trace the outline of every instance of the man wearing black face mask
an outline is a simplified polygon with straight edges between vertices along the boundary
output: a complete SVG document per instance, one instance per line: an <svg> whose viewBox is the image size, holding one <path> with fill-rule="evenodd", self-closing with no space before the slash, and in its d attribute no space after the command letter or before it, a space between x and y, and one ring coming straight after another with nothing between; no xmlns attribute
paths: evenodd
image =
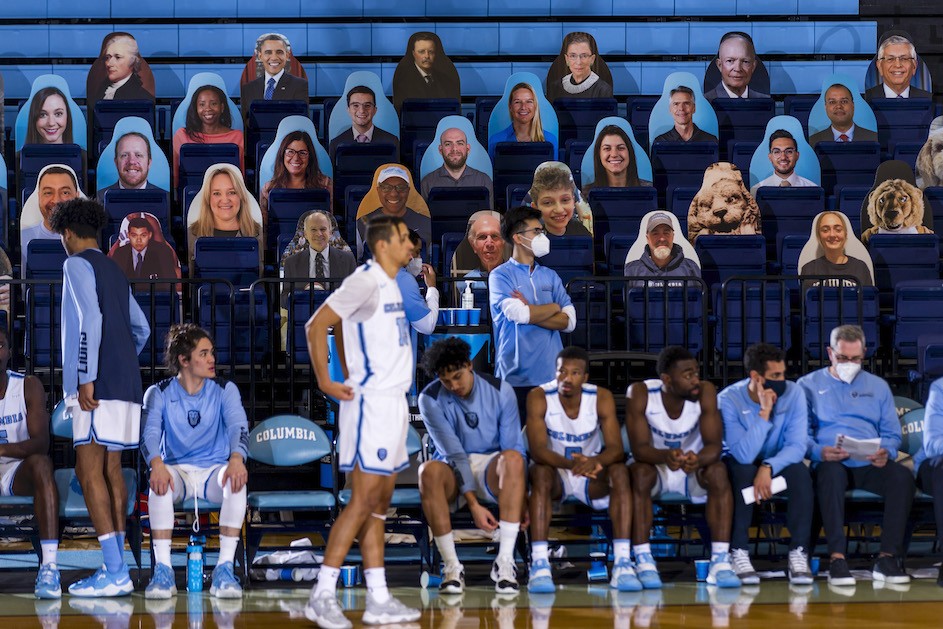
<svg viewBox="0 0 943 629"><path fill-rule="evenodd" d="M743 362L749 378L730 385L717 395L724 426L725 458L734 495L734 510L731 541L731 552L734 571L744 585L758 585L759 578L751 563L748 550L748 530L752 519L753 507L745 503L741 490L752 486L757 503L771 498L773 477L782 476L786 481L785 495L789 498L787 521L791 537L788 559L788 574L791 584L810 585L813 577L807 565L813 503L813 488L810 474L803 462L808 440L808 409L802 389L794 383L785 380L785 352L765 342L747 348Z"/></svg>

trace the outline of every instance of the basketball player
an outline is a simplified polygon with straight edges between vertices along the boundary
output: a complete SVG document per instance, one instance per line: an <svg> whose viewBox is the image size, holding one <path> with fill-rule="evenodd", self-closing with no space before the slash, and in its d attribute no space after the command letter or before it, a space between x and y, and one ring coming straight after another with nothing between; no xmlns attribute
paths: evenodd
<svg viewBox="0 0 943 629"><path fill-rule="evenodd" d="M555 589L550 568L547 539L551 516L551 500L575 499L597 510L608 508L612 522L614 562L610 587L624 592L641 591L642 587L631 564L630 553L631 489L614 401L609 390L588 383L589 357L584 349L570 346L562 350L556 358L556 379L533 389L528 395L526 428L532 465L530 469L531 488L530 505L532 556L528 586L529 593L551 594Z"/></svg>
<svg viewBox="0 0 943 629"><path fill-rule="evenodd" d="M306 324L308 346L320 390L341 401L338 422L338 453L340 470L352 476L351 499L331 529L323 564L305 610L306 617L324 629L344 629L352 626L342 612L336 597L336 582L345 557L355 537L359 542L368 592L362 621L366 624L385 624L417 621L420 611L407 607L388 593L384 565L384 524L397 473L409 465L406 447L408 416L406 394L412 382L412 355L409 328L395 274L412 258L412 246L404 219L384 215L372 219L367 228L367 243L375 258L356 270L325 302ZM327 334L332 326L347 377L344 383L333 382L329 376Z"/></svg>
<svg viewBox="0 0 943 629"><path fill-rule="evenodd" d="M7 369L11 353L9 333L0 327L0 442L0 496L32 496L36 518L39 528L42 558L34 589L35 596L40 599L57 599L61 597L60 576L57 566L58 532L58 493L49 456L49 420L43 386L36 376L25 376Z"/></svg>
<svg viewBox="0 0 943 629"><path fill-rule="evenodd" d="M668 345L658 355L657 370L660 378L634 383L627 393L628 400L626 425L633 459L630 469L634 502L633 539L638 577L645 588L657 589L663 586L649 546L649 534L652 524L652 497L664 492L680 493L696 503L707 503L706 516L712 539L711 556L707 583L721 587L740 587L740 582L728 561L733 502L727 470L721 460L723 425L718 409L716 389L712 383L699 380L699 365L688 349Z"/></svg>
<svg viewBox="0 0 943 629"><path fill-rule="evenodd" d="M245 516L247 471L245 465L248 452L248 421L239 391L235 384L216 377L214 344L205 329L192 324L179 324L171 327L167 335L165 357L168 369L173 376L149 387L144 398L144 425L141 443L143 459L150 464L150 489L148 501L151 529L151 542L156 564L151 581L144 592L147 599L167 599L177 594L170 555L175 503L190 497L222 504L219 515L220 543L219 558L212 574L211 596L219 598L242 598L242 589L233 572L233 563Z"/></svg>
<svg viewBox="0 0 943 629"><path fill-rule="evenodd" d="M69 593L80 597L110 597L130 594L134 588L123 555L127 509L127 491L121 471L121 452L138 446L141 406L143 396L138 357L150 334L149 324L130 291L128 281L120 268L99 249L98 236L108 220L103 207L95 201L75 199L59 205L51 220L52 230L60 235L69 258L64 262L61 312L63 367L63 386L68 413L72 416L77 477L103 553L104 565L91 576L72 584Z"/></svg>

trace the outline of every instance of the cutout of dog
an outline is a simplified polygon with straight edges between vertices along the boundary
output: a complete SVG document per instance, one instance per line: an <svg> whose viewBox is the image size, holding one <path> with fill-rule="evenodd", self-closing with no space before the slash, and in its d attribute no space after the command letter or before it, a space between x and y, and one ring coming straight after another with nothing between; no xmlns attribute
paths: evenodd
<svg viewBox="0 0 943 629"><path fill-rule="evenodd" d="M725 162L712 163L706 170L701 187L693 199L688 212L688 239L693 243L697 236L715 234L746 235L761 234L760 212L757 204L744 183L739 169L733 164Z"/></svg>
<svg viewBox="0 0 943 629"><path fill-rule="evenodd" d="M932 186L943 186L943 132L930 133L926 142L919 152L916 161L916 170L921 180L920 185L921 189Z"/></svg>
<svg viewBox="0 0 943 629"><path fill-rule="evenodd" d="M932 230L923 225L924 215L924 203L922 191L912 184L902 179L889 179L878 184L870 193L867 200L867 213L872 226L863 232L861 240L866 244L872 235L880 233L898 234L905 233L915 233L922 234L933 233Z"/></svg>

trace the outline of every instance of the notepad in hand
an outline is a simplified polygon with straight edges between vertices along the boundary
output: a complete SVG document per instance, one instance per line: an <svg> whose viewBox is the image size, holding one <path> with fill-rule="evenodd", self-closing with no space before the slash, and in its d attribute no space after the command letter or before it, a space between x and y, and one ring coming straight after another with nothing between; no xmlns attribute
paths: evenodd
<svg viewBox="0 0 943 629"><path fill-rule="evenodd" d="M841 448L849 453L849 458L862 461L867 460L869 456L876 454L880 447L880 438L862 439L858 439L845 435L839 434L836 438L835 447Z"/></svg>
<svg viewBox="0 0 943 629"><path fill-rule="evenodd" d="M784 491L787 487L785 478L781 476L772 477L771 488L771 493L774 495ZM745 505L749 505L756 502L754 489L753 485L751 485L741 490Z"/></svg>

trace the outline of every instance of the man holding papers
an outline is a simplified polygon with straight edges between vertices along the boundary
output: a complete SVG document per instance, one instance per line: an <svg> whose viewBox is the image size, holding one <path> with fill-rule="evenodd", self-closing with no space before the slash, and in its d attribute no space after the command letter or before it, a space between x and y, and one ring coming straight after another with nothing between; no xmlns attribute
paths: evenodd
<svg viewBox="0 0 943 629"><path fill-rule="evenodd" d="M784 495L788 496L787 524L791 537L787 571L790 583L798 585L810 585L814 580L808 565L808 554L813 506L813 491L811 477L803 461L807 449L808 427L807 405L802 389L796 384L785 379L785 352L771 344L759 343L748 348L744 356L744 367L749 377L727 387L717 395L724 427L725 462L727 466L734 496L734 508L731 541L731 553L734 570L744 585L758 585L759 578L751 563L749 553L749 530L754 508L744 500L744 489L753 494L757 503L768 500L775 491L773 478L785 480Z"/></svg>
<svg viewBox="0 0 943 629"><path fill-rule="evenodd" d="M844 556L846 541L844 529L844 491L859 488L881 495L884 502L880 552L872 569L874 581L900 584L909 582L910 578L901 566L906 523L914 497L914 479L908 469L894 462L903 437L890 388L884 380L860 369L865 356L865 336L859 326L843 325L832 330L828 352L831 365L815 371L797 380L805 391L809 407L809 424L808 455L814 468L817 493L830 555L829 584L836 586L854 586L855 582ZM853 457L837 443L847 437L859 440L880 439L880 446L872 456Z"/></svg>

